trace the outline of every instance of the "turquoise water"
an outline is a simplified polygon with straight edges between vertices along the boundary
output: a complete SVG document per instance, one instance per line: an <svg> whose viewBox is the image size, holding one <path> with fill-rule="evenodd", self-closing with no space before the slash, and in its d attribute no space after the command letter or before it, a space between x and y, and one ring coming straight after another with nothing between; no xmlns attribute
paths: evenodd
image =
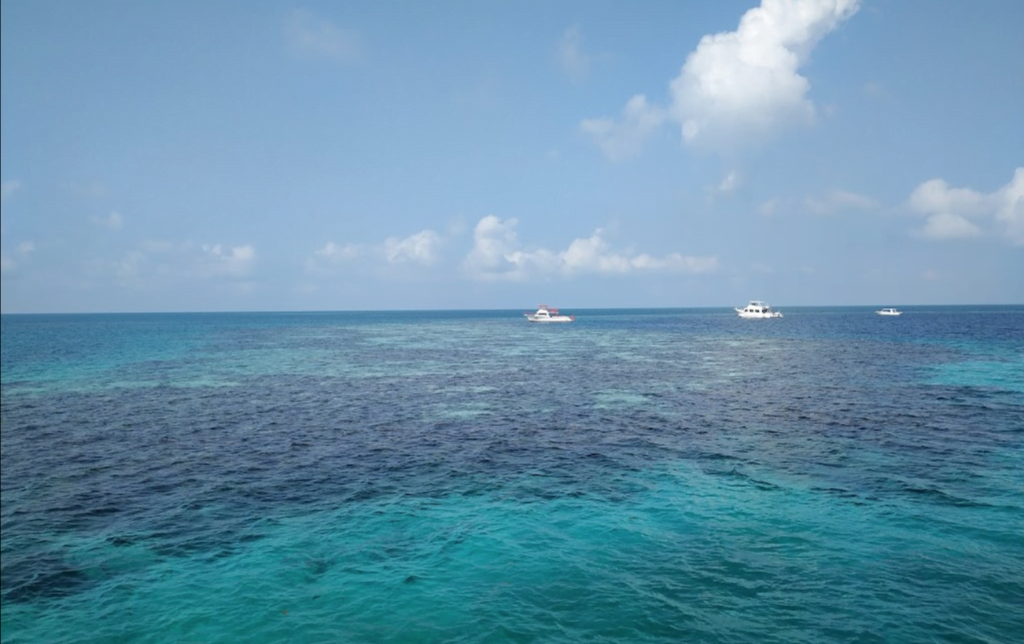
<svg viewBox="0 0 1024 644"><path fill-rule="evenodd" d="M1024 307L917 307L898 318L880 318L866 308L791 309L783 320L740 320L728 310L579 310L574 325L531 325L517 311L360 313L2 316L2 575L2 641L23 642L1015 642L1024 629Z"/></svg>

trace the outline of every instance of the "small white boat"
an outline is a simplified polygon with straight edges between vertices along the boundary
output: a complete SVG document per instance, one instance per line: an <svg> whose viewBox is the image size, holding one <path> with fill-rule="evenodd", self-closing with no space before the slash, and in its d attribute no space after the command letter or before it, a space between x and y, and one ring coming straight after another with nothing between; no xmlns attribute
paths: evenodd
<svg viewBox="0 0 1024 644"><path fill-rule="evenodd" d="M558 309L541 304L535 313L523 313L530 322L574 322L575 316L559 314Z"/></svg>
<svg viewBox="0 0 1024 644"><path fill-rule="evenodd" d="M877 315L889 316L898 316L902 314L902 312L897 310L896 308L889 307L876 311Z"/></svg>
<svg viewBox="0 0 1024 644"><path fill-rule="evenodd" d="M755 300L749 302L745 308L735 308L740 318L758 319L777 318L783 318L782 312L772 310L770 306L764 302Z"/></svg>

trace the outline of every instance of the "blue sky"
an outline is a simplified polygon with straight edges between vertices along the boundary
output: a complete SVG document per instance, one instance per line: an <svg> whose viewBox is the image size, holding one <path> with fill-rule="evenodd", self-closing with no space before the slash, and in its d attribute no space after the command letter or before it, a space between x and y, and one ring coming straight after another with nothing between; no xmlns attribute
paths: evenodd
<svg viewBox="0 0 1024 644"><path fill-rule="evenodd" d="M849 304L886 305L1024 302L1024 7L1018 0L888 0L562 2L171 2L3 0L0 135L2 312L38 312L527 308L545 301L563 308L733 306L761 298L777 306Z"/></svg>

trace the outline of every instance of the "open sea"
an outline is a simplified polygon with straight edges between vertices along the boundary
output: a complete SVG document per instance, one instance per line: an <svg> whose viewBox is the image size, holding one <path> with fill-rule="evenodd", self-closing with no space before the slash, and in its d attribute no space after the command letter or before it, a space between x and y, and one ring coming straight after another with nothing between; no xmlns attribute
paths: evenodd
<svg viewBox="0 0 1024 644"><path fill-rule="evenodd" d="M2 644L73 643L679 643L1024 643L1024 306L907 307L902 318L882 318L866 307L785 308L783 320L741 320L729 309L575 310L575 324L530 325L520 311L51 315L2 315L1 612Z"/></svg>

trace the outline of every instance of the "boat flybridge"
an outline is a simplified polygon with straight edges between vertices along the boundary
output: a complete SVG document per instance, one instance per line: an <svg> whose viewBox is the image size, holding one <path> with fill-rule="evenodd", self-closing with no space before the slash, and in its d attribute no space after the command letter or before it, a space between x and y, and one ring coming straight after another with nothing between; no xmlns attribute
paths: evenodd
<svg viewBox="0 0 1024 644"><path fill-rule="evenodd" d="M567 315L563 315L559 313L558 309L541 304L535 313L523 313L530 322L573 322L576 316Z"/></svg>
<svg viewBox="0 0 1024 644"><path fill-rule="evenodd" d="M887 307L875 312L879 315L886 316L898 316L902 314L902 312L896 309L897 308Z"/></svg>
<svg viewBox="0 0 1024 644"><path fill-rule="evenodd" d="M779 318L783 317L782 313L778 311L773 311L767 303L760 301L755 300L751 301L743 309L735 308L740 318L758 319Z"/></svg>

